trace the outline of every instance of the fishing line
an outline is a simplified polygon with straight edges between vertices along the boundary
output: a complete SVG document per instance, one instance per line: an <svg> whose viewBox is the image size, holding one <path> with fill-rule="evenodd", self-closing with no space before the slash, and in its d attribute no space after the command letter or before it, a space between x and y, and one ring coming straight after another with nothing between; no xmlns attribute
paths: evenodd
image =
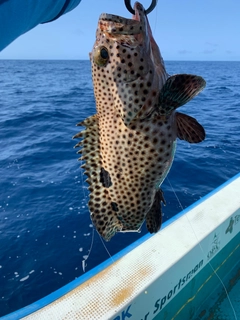
<svg viewBox="0 0 240 320"><path fill-rule="evenodd" d="M86 262L90 256L90 254L91 254L94 242L94 238L95 230L93 225L92 232L92 236L90 248L89 247L88 254L85 256L83 256L82 265L83 272L85 273L87 265ZM115 262L111 254L107 248L102 238L99 233L96 234L98 234L103 246L106 251L112 262L113 263ZM85 199L87 203L88 197L85 192L83 174L82 167L81 169L81 181L84 197L84 201ZM83 160L79 160L81 161L81 165L83 164ZM121 275L121 271L119 269L120 273Z"/></svg>
<svg viewBox="0 0 240 320"><path fill-rule="evenodd" d="M90 248L89 247L88 254L85 256L83 256L82 265L83 272L85 273L87 265L86 262L88 259L92 251L93 246L94 242L94 238L95 230L93 225L92 230L92 236ZM99 236L103 246L109 256L112 261L113 263L114 261L114 260L111 255L104 242L103 241L103 240L99 233L97 233ZM84 198L86 201L87 203L87 196L84 189L85 189L84 186L83 173L81 169L81 178L82 188L83 190ZM83 162L81 159L81 164L83 164Z"/></svg>
<svg viewBox="0 0 240 320"><path fill-rule="evenodd" d="M115 261L107 248L106 245L103 240L100 234L98 234L102 243L102 244L109 256L113 264ZM118 277L120 274L121 279L124 279L122 275L121 270L119 267L117 270L118 275L117 273Z"/></svg>
<svg viewBox="0 0 240 320"><path fill-rule="evenodd" d="M115 262L112 256L106 246L100 234L98 234L102 243L102 244L106 251L113 263L114 262Z"/></svg>
<svg viewBox="0 0 240 320"><path fill-rule="evenodd" d="M88 254L84 256L83 255L82 266L83 272L85 273L87 265L86 262L88 259L92 251L94 240L94 236L95 230L93 226L92 228L92 234L90 247L88 251ZM84 198L84 199L87 203L88 197L85 192L84 183L83 174L83 170L82 168L80 169L81 175L81 179L82 187ZM81 165L83 164L83 160L81 160Z"/></svg>
<svg viewBox="0 0 240 320"><path fill-rule="evenodd" d="M90 248L88 251L88 255L85 257L84 258L82 261L82 267L84 273L85 271L85 269L87 265L86 262L88 259L91 253L94 241L94 237L95 231L93 227L92 230L93 228L92 232L92 236Z"/></svg>
<svg viewBox="0 0 240 320"><path fill-rule="evenodd" d="M85 273L87 265L86 262L90 256L90 254L91 254L94 242L94 238L95 230L93 225L92 230L92 237L90 247L86 256L83 256L82 265L83 272ZM113 262L115 262L112 256L106 246L102 238L99 233L96 234L98 234L104 248L112 261ZM83 176L82 168L81 171L81 180L84 197L87 203L88 197L85 192ZM81 164L82 166L83 162L81 159Z"/></svg>
<svg viewBox="0 0 240 320"><path fill-rule="evenodd" d="M220 277L214 269L210 261L206 262L208 263L213 272L217 277L219 280L225 292L228 299L230 305L232 309L235 320L239 320L237 318L236 312L232 303L229 295L227 291L227 289ZM206 254L203 249L202 245L201 245L197 235L189 219L187 214L185 214L186 217L193 232L198 242L198 245L204 256L206 256ZM184 210L184 209L173 187L168 177L167 176L167 180L178 202L182 210Z"/></svg>
<svg viewBox="0 0 240 320"><path fill-rule="evenodd" d="M156 3L155 12L155 17L154 28L153 27L154 32L153 30L154 34L156 33L157 23L158 13L158 9L157 11L158 7Z"/></svg>
<svg viewBox="0 0 240 320"><path fill-rule="evenodd" d="M87 195L85 193L84 183L83 174L83 169L81 167L83 164L83 160L80 160L81 162L80 170L81 174L81 179L83 194L84 194L84 198L87 202Z"/></svg>

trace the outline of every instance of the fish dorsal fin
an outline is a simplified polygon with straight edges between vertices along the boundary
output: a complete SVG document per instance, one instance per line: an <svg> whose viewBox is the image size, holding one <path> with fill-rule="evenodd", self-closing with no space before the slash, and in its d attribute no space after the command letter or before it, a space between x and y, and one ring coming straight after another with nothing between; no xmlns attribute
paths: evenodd
<svg viewBox="0 0 240 320"><path fill-rule="evenodd" d="M168 78L161 91L159 97L159 110L160 114L166 115L171 113L175 109L185 104L193 98L203 90L206 85L205 81L202 77L194 75L186 74L177 74Z"/></svg>
<svg viewBox="0 0 240 320"><path fill-rule="evenodd" d="M205 138L205 131L203 127L199 124L195 118L189 116L182 113L176 112L177 133L178 138L182 140L184 140L190 143L198 143L204 140Z"/></svg>

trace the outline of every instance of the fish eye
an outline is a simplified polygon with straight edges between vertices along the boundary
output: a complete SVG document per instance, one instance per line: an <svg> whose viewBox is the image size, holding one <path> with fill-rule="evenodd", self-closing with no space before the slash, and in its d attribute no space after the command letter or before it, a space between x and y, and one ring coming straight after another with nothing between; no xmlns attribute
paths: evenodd
<svg viewBox="0 0 240 320"><path fill-rule="evenodd" d="M107 48L103 46L96 48L94 53L93 55L93 59L95 63L99 66L103 66L102 67L107 65L109 58L109 54Z"/></svg>
<svg viewBox="0 0 240 320"><path fill-rule="evenodd" d="M108 59L109 56L108 53L107 49L104 47L102 49L101 47L100 54L101 58L104 59Z"/></svg>

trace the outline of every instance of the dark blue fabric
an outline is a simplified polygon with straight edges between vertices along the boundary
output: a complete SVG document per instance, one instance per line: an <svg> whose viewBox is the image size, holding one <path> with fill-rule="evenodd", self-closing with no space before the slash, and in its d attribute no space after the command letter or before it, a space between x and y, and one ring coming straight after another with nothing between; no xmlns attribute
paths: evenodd
<svg viewBox="0 0 240 320"><path fill-rule="evenodd" d="M0 0L0 51L2 50L18 37L23 34L40 24L56 20L58 18L62 15L72 10L79 4L81 0Z"/></svg>
<svg viewBox="0 0 240 320"><path fill-rule="evenodd" d="M64 14L68 6L71 1L72 0L66 0L64 5L58 15L54 18L48 21L42 23L42 24L51 22L57 19L62 15ZM9 0L5 0L7 1Z"/></svg>
<svg viewBox="0 0 240 320"><path fill-rule="evenodd" d="M0 0L0 5L4 3L5 2L10 1L8 0Z"/></svg>

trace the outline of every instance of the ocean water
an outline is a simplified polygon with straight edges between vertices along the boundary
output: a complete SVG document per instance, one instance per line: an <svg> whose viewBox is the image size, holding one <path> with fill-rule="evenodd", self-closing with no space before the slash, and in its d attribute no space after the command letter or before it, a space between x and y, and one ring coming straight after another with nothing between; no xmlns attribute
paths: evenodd
<svg viewBox="0 0 240 320"><path fill-rule="evenodd" d="M0 316L6 314L29 304L61 287L105 260L139 238L147 232L144 225L140 233L132 233L118 234L106 244L107 252L92 225L87 207L88 195L87 185L78 161L72 136L80 130L74 124L95 113L95 104L91 79L90 63L86 61L0 61L0 188ZM169 73L190 73L203 76L207 82L205 90L185 106L181 107L181 111L197 118L206 130L206 140L199 144L191 145L184 141L179 141L174 162L167 179L162 186L167 204L163 209L165 221L171 217L203 196L240 171L240 62L166 62L166 67ZM171 184L179 199L181 207L172 189ZM85 271L81 262L86 259ZM89 258L88 255L93 239L93 243Z"/></svg>

